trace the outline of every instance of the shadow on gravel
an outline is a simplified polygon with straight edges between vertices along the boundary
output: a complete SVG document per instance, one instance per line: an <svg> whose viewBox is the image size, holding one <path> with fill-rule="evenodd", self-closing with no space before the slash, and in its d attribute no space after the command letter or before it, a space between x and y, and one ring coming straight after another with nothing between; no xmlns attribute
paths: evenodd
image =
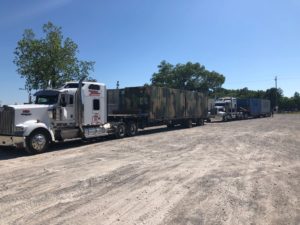
<svg viewBox="0 0 300 225"><path fill-rule="evenodd" d="M52 144L49 148L47 152L53 152L70 149L71 148L81 147L103 142L116 140L118 140L111 136L104 136L106 137L94 138L96 139L80 140L75 140L57 143ZM26 151L22 149L18 149L11 147L0 147L0 161L23 157L30 157L31 155L26 152ZM173 128L168 128L164 126L160 126L162 127L148 128L144 129L146 130L140 130L137 136L143 135L149 135L157 133L172 132L172 131L188 129L180 126L177 126ZM124 137L128 139L132 137Z"/></svg>
<svg viewBox="0 0 300 225"><path fill-rule="evenodd" d="M23 150L17 149L10 147L1 147L0 150L0 161L5 160L7 160L15 158L24 157L28 156L28 154Z"/></svg>

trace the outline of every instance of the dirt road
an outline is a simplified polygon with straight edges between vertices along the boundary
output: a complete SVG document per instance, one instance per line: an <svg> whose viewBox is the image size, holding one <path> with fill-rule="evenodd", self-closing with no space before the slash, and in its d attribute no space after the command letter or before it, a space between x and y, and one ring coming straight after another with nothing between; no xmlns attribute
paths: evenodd
<svg viewBox="0 0 300 225"><path fill-rule="evenodd" d="M126 224L130 225L137 224L226 224L230 225L239 224L291 224L300 225L300 115L275 115L275 117L223 123L214 123L199 127L170 130L163 128L143 132L139 136L118 140L107 140L86 144L75 142L55 146L52 151L41 155L29 156L16 150L0 149L0 224Z"/></svg>

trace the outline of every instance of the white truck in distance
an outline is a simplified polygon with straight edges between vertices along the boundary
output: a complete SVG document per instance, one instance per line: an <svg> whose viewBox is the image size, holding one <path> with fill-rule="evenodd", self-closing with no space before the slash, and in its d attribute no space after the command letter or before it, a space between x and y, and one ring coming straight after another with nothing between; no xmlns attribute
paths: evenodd
<svg viewBox="0 0 300 225"><path fill-rule="evenodd" d="M214 101L214 108L213 106L209 114L210 119L213 119L217 121L225 121L244 118L245 114L238 109L237 104L237 98L231 97L223 97L225 98L220 98Z"/></svg>
<svg viewBox="0 0 300 225"><path fill-rule="evenodd" d="M255 118L262 117L266 117L271 115L271 104L270 100L266 99L258 98L240 98L228 97L224 97L213 101L211 104L209 115L209 119L221 121L226 121L240 119Z"/></svg>

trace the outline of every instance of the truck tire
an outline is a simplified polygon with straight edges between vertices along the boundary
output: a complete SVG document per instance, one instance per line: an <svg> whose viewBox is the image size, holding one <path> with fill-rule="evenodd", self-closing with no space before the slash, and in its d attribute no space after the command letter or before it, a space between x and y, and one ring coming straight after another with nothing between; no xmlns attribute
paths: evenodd
<svg viewBox="0 0 300 225"><path fill-rule="evenodd" d="M135 122L132 122L128 123L126 131L128 137L129 136L134 136L136 135L138 131L137 124Z"/></svg>
<svg viewBox="0 0 300 225"><path fill-rule="evenodd" d="M50 141L49 135L48 135L46 131L41 130L37 130L30 134L26 139L26 148L25 150L30 154L39 154L45 152L48 148Z"/></svg>
<svg viewBox="0 0 300 225"><path fill-rule="evenodd" d="M223 118L223 122L227 122L228 121L227 116L224 116Z"/></svg>
<svg viewBox="0 0 300 225"><path fill-rule="evenodd" d="M187 119L185 122L185 127L188 128L192 128L193 124L192 125L192 120L191 119Z"/></svg>
<svg viewBox="0 0 300 225"><path fill-rule="evenodd" d="M204 125L204 120L202 119L197 119L197 123L196 124L197 126L201 126Z"/></svg>
<svg viewBox="0 0 300 225"><path fill-rule="evenodd" d="M174 128L174 123L172 122L170 123L169 124L168 122L167 127L170 129Z"/></svg>
<svg viewBox="0 0 300 225"><path fill-rule="evenodd" d="M117 126L115 134L116 138L124 138L126 133L126 129L124 124L122 123Z"/></svg>

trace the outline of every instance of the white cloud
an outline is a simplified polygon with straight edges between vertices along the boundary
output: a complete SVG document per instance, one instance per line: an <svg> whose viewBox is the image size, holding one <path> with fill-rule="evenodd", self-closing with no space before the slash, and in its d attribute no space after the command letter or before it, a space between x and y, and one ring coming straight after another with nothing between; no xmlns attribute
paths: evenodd
<svg viewBox="0 0 300 225"><path fill-rule="evenodd" d="M22 8L16 8L8 9L9 13L9 14L4 15L0 16L0 25L1 27L6 26L11 26L15 24L16 23L41 15L49 11L54 10L67 5L71 3L74 0L38 0L29 4Z"/></svg>

